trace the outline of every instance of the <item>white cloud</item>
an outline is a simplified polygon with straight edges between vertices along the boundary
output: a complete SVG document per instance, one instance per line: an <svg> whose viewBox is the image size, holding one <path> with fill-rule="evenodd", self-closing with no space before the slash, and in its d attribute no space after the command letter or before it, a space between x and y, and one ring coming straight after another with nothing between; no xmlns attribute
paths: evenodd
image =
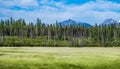
<svg viewBox="0 0 120 69"><path fill-rule="evenodd" d="M19 6L23 8L31 7L34 6L34 7L38 6L38 4L36 0L0 0L0 4L2 4L0 6L9 7L9 8L13 6Z"/></svg>
<svg viewBox="0 0 120 69"><path fill-rule="evenodd" d="M23 7L29 7L34 6L38 6L38 2L37 4L36 0L20 0L19 5Z"/></svg>
<svg viewBox="0 0 120 69"><path fill-rule="evenodd" d="M24 18L28 21L33 21L34 23L37 17L41 18L43 22L48 23L55 23L56 20L60 21L65 20L71 18L76 20L79 21L87 22L92 24L97 23L101 23L104 19L108 18L112 18L118 20L120 17L120 11L119 13L120 8L120 4L118 3L114 3L110 1L106 1L102 0L103 1L98 0L94 2L95 1L91 1L82 5L67 5L62 2L54 2L53 0L49 1L47 0L43 0L39 1L39 4L37 0L20 0L6 1L1 0L0 2L1 4L1 1L3 1L2 5L5 6L12 6L16 5L20 6L24 8L28 8L33 7L36 9L32 11L21 10L17 11L19 10L12 10L8 8L2 8L0 7L1 12L0 13L1 14L7 15L6 16L6 18L11 16L15 18Z"/></svg>

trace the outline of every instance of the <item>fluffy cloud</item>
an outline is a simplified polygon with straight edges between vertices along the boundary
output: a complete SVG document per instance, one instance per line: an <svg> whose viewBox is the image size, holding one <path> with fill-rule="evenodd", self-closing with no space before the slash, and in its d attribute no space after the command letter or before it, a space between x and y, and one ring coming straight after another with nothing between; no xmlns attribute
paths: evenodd
<svg viewBox="0 0 120 69"><path fill-rule="evenodd" d="M0 4L2 4L0 6L7 7L18 6L23 7L27 7L25 8L33 6L38 6L38 2L37 4L36 0L0 0Z"/></svg>
<svg viewBox="0 0 120 69"><path fill-rule="evenodd" d="M24 18L28 21L30 21L35 22L36 18L41 18L42 21L46 23L55 23L56 20L60 21L65 20L70 18L79 21L87 22L92 24L97 23L101 23L104 19L109 18L113 18L117 20L120 18L120 4L118 3L114 3L110 1L99 0L95 1L91 1L81 5L77 5L73 4L69 5L65 4L63 1L59 2L56 2L52 0L8 0L4 1L6 0L1 0L0 3L1 3L0 8L1 12L0 13L1 17L0 18L8 18L12 16L12 17L17 18ZM31 7L32 9L32 10L30 9ZM17 9L16 7L17 5ZM13 8L15 9L12 9Z"/></svg>

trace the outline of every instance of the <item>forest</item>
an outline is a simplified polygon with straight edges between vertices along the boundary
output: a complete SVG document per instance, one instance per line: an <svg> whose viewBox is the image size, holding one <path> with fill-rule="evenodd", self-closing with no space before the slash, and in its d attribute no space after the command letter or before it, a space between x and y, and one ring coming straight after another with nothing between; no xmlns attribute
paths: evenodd
<svg viewBox="0 0 120 69"><path fill-rule="evenodd" d="M0 22L0 46L3 47L3 46L10 47L18 47L27 46L34 47L32 46L43 47L119 47L120 45L120 30L119 28L120 24L114 24L106 25L100 24L102 25L97 25L97 23L93 26L92 27L80 26L72 26L74 25L66 26L61 26L57 20L55 24L48 24L42 23L41 19L37 18L35 23L31 22L27 23L24 18L23 20L22 18L18 19L17 20L11 17L12 18L6 19L1 19Z"/></svg>

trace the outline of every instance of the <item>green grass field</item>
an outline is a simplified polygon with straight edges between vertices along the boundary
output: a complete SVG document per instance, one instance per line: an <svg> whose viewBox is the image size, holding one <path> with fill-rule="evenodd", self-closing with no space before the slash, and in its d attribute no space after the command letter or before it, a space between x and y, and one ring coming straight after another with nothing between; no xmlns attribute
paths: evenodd
<svg viewBox="0 0 120 69"><path fill-rule="evenodd" d="M84 47L80 48L68 47L0 47L0 69L120 69L120 48L118 47L102 48L104 47Z"/></svg>

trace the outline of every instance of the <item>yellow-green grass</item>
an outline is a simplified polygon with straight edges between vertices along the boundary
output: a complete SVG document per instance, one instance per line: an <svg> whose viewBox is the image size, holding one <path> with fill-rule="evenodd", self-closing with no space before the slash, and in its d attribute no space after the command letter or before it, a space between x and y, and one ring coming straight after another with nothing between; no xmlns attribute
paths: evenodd
<svg viewBox="0 0 120 69"><path fill-rule="evenodd" d="M71 47L0 47L0 69L120 69L120 48L118 47L111 47L107 48L99 47L84 47L80 48L76 47L77 48Z"/></svg>

